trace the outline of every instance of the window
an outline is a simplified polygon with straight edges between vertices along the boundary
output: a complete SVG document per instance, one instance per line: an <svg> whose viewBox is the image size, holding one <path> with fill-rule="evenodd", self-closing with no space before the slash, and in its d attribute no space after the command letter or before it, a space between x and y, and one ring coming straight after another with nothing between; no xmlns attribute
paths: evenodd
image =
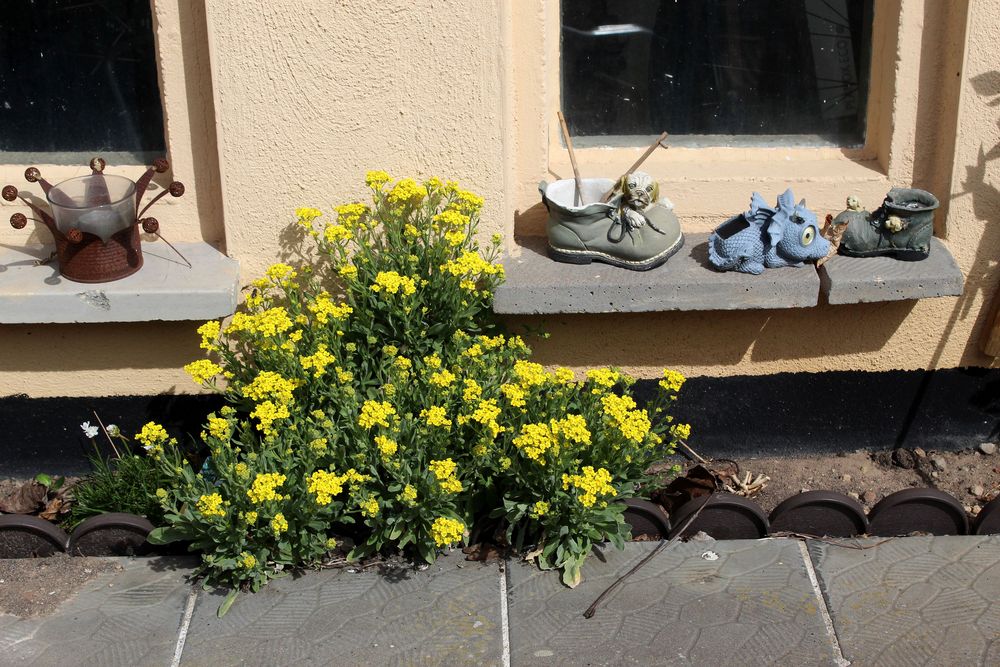
<svg viewBox="0 0 1000 667"><path fill-rule="evenodd" d="M97 152L109 157L109 161L143 163L164 153L163 116L157 80L150 3L131 0L4 0L0 22L0 160L9 163L41 161L73 165Z"/></svg>
<svg viewBox="0 0 1000 667"><path fill-rule="evenodd" d="M664 130L671 134L671 145L815 145L858 146L864 144L873 15L872 0L636 0L564 0L561 4L561 73L562 107L575 143L583 147L601 145L642 145Z"/></svg>

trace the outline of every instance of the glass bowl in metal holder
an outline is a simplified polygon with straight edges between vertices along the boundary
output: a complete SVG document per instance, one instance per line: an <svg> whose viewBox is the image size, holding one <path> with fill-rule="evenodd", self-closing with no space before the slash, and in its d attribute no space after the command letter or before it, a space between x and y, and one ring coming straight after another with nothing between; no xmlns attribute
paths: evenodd
<svg viewBox="0 0 1000 667"><path fill-rule="evenodd" d="M159 224L155 218L142 216L154 203L167 194L178 197L184 194L184 185L174 180L139 211L139 205L155 174L165 172L170 167L165 159L156 159L137 182L122 176L104 174L105 161L99 157L90 161L91 175L68 179L53 186L46 181L36 167L29 167L24 174L27 181L40 184L47 198L51 211L47 211L34 200L21 194L11 185L3 186L2 195L7 202L19 199L32 210L34 220L46 226L54 237L60 273L63 277L77 282L96 283L118 280L137 272L143 265L139 227L148 233L158 234ZM19 229L25 227L29 218L21 213L14 213L10 220L13 227Z"/></svg>

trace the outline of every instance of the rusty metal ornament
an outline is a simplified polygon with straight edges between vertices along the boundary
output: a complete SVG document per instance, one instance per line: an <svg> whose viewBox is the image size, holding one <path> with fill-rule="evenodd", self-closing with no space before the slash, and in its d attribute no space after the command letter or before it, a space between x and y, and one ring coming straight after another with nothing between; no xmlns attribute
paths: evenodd
<svg viewBox="0 0 1000 667"><path fill-rule="evenodd" d="M39 183L50 205L47 209L26 197L13 185L5 185L0 193L7 202L20 201L32 211L35 220L47 227L55 241L60 273L63 277L77 282L98 283L121 279L138 271L143 265L140 230L159 235L159 222L154 218L144 218L143 214L163 196L181 197L185 192L185 185L175 180L141 209L143 197L155 174L169 171L169 161L157 157L138 180L133 182L118 176L105 176L106 161L97 155L88 162L93 174L79 178L82 182L73 198L61 188L77 178L53 186L45 180L37 167L28 167L23 175L29 183ZM126 196L114 201L109 190L109 184L129 183ZM14 229L24 229L29 218L20 212L9 218ZM101 226L99 218L108 216L112 208L118 216L111 226ZM93 211L91 219L84 219ZM134 207L126 203L130 199Z"/></svg>

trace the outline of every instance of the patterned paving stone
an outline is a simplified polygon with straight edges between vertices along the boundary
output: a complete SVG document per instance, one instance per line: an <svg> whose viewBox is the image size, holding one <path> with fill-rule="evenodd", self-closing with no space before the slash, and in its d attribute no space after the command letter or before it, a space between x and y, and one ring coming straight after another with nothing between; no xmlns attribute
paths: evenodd
<svg viewBox="0 0 1000 667"><path fill-rule="evenodd" d="M191 586L187 582L189 559L150 558L146 559L118 559L125 571L98 576L49 617L21 618L0 614L0 665L99 665L103 667L147 665L169 665L174 653L178 631Z"/></svg>
<svg viewBox="0 0 1000 667"><path fill-rule="evenodd" d="M501 657L500 600L497 566L466 562L460 552L441 558L425 571L406 570L395 575L328 570L274 581L254 595L241 596L221 620L215 615L224 593L200 594L182 656L183 666L264 665L498 665Z"/></svg>
<svg viewBox="0 0 1000 667"><path fill-rule="evenodd" d="M845 658L864 665L1000 665L1000 537L996 536L900 537L866 550L850 549L812 541L809 546ZM880 543L879 538L858 541L865 546Z"/></svg>
<svg viewBox="0 0 1000 667"><path fill-rule="evenodd" d="M819 613L815 591L810 583L798 544L790 540L673 543L618 588L589 620L581 614L601 592L656 547L654 543L630 543L623 553L613 549L602 552L605 563L592 555L584 567L584 582L573 591L562 586L558 577L524 565L511 565L509 597L511 655L513 665L680 665L684 664L795 665L836 665L833 648ZM720 556L714 561L701 557L708 550Z"/></svg>

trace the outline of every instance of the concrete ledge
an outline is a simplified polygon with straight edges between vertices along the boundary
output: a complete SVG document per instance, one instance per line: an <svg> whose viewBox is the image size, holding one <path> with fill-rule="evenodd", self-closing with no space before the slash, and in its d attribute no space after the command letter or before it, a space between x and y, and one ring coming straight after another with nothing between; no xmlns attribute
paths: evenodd
<svg viewBox="0 0 1000 667"><path fill-rule="evenodd" d="M830 304L844 304L901 300L960 295L963 291L964 279L962 272L946 246L938 238L932 238L929 256L921 261L900 261L890 257L857 258L840 255L834 256L819 269L822 290Z"/></svg>
<svg viewBox="0 0 1000 667"><path fill-rule="evenodd" d="M725 310L793 308L814 306L818 303L819 279L813 267L770 269L758 276L732 272L719 272L710 267L707 255L707 233L686 235L685 246L663 266L644 272L631 271L595 262L589 265L574 265L555 262L546 255L547 241L545 237L518 237L519 253L504 258L506 281L496 291L494 309L497 313L512 314L646 312L680 310Z"/></svg>
<svg viewBox="0 0 1000 667"><path fill-rule="evenodd" d="M126 278L108 283L88 284L73 282L60 277L55 259L48 265L37 265L36 261L48 257L52 248L39 246L27 247L0 246L0 323L87 323L171 320L206 320L227 316L235 311L239 290L239 264L205 242L173 244L194 267L190 269L164 242L143 243L144 265L138 272Z"/></svg>

